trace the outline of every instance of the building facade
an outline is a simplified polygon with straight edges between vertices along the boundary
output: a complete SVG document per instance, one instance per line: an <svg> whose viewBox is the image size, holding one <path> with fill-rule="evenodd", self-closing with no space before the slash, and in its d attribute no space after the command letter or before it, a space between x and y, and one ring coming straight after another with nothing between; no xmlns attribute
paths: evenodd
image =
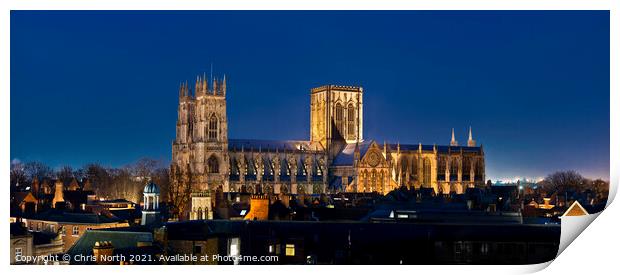
<svg viewBox="0 0 620 275"><path fill-rule="evenodd" d="M363 139L363 87L328 85L310 89L310 140L253 140L229 139L227 132L226 78L209 82L206 78L198 77L192 90L186 82L180 86L176 137L172 146L171 181L175 183L184 182L196 194L205 191L215 194L219 192L244 192L260 194L311 194L345 192L374 192L385 194L404 185L409 188L432 188L436 194L463 193L466 188L484 185L485 176L484 153L482 146L476 146L470 129L467 146L459 146L452 133L450 145L396 144Z"/></svg>

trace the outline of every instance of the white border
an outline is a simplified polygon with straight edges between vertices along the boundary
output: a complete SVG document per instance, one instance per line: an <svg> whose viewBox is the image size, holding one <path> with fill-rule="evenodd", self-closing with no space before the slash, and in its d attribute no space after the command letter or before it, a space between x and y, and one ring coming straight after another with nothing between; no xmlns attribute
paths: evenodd
<svg viewBox="0 0 620 275"><path fill-rule="evenodd" d="M259 1L239 0L199 2L195 0L164 1L160 0L112 0L82 1L68 0L46 1L41 0L33 1L6 0L0 2L1 57L0 84L0 107L3 111L0 115L0 122L5 130L1 137L2 143L0 150L4 158L0 159L1 176L7 182L10 163L10 94L10 48L10 10L184 10L249 10L253 9L264 10L308 9L317 10L390 10L394 9L407 10L611 10L611 66L610 71L611 79L610 112L610 151L611 179L610 204L615 196L619 179L618 169L619 165L620 113L617 109L620 102L617 77L618 69L618 29L620 18L617 11L620 1L574 0L441 0L415 1L391 0L351 0L347 1L323 0L278 1L274 0ZM531 266L452 266L321 266L309 268L304 266L287 267L283 266L256 267L252 266L228 267L187 267L183 266L165 267L160 266L135 268L130 271L175 273L181 271L196 272L198 268L203 272L216 271L228 273L236 272L271 273L281 271L309 274L315 274L319 272L336 273L416 272L449 273L485 273L508 272L513 273L534 272L547 266L548 264ZM618 207L612 205L600 215L600 220L591 225L598 231L585 234L588 242L576 241L575 246L579 245L579 251L567 249L547 271L554 274L602 272L616 269L615 246L620 242L616 236ZM70 270L92 273L114 272L119 267L79 267L46 268L44 272L65 273ZM7 261L7 267L11 272L20 271L42 272L41 267L25 266L9 266ZM5 248L0 252L5 260L8 259L8 237L1 240ZM0 215L8 216L8 207L0 207ZM6 235L9 226L3 226L0 230Z"/></svg>

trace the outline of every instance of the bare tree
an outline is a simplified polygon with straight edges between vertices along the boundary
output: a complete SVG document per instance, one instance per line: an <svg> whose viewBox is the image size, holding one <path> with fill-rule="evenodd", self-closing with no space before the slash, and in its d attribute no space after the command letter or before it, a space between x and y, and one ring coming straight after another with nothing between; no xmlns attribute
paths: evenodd
<svg viewBox="0 0 620 275"><path fill-rule="evenodd" d="M161 192L160 197L164 200L169 197L168 196L168 191L170 187L170 173L169 168L158 168L153 172L152 179L155 183L159 185Z"/></svg>
<svg viewBox="0 0 620 275"><path fill-rule="evenodd" d="M141 182L145 184L152 178L154 172L161 164L156 160L148 158L141 158L130 166L132 170L134 176Z"/></svg>
<svg viewBox="0 0 620 275"><path fill-rule="evenodd" d="M33 161L25 163L24 168L24 169L29 181L32 181L35 177L39 180L41 180L45 178L49 178L53 177L53 170L47 165L41 162L36 161Z"/></svg>
<svg viewBox="0 0 620 275"><path fill-rule="evenodd" d="M18 161L13 161L15 162L11 162L10 178L11 190L21 185L25 185L28 181L27 175L25 170L24 167L23 163L22 163Z"/></svg>
<svg viewBox="0 0 620 275"><path fill-rule="evenodd" d="M73 170L71 166L66 165L62 167L56 172L56 174L57 178L66 184L71 181L74 177L74 175Z"/></svg>
<svg viewBox="0 0 620 275"><path fill-rule="evenodd" d="M109 193L108 190L112 185L112 179L107 168L95 163L85 165L83 169L84 169L86 176L90 181L95 192L99 196L104 196Z"/></svg>
<svg viewBox="0 0 620 275"><path fill-rule="evenodd" d="M110 197L115 198L121 198L129 200L135 202L139 202L141 197L141 193L143 186L139 181L134 180L131 169L127 167L125 167L118 169L111 169L110 173L112 177L112 181L110 186L106 190Z"/></svg>
<svg viewBox="0 0 620 275"><path fill-rule="evenodd" d="M566 171L561 171L553 173L547 176L541 184L541 188L548 194L555 192L563 193L569 191L580 191L583 183L584 179L580 174L572 170Z"/></svg>
<svg viewBox="0 0 620 275"><path fill-rule="evenodd" d="M187 205L189 201L191 189L191 182L193 177L189 170L189 163L188 166L184 171L175 166L172 166L170 172L170 182L167 195L168 195L168 200L170 203L170 209L173 215L177 216L180 219L184 218L184 214L187 209Z"/></svg>
<svg viewBox="0 0 620 275"><path fill-rule="evenodd" d="M86 173L84 169L85 168L79 168L74 170L73 171L73 177L80 181L84 179L86 177Z"/></svg>

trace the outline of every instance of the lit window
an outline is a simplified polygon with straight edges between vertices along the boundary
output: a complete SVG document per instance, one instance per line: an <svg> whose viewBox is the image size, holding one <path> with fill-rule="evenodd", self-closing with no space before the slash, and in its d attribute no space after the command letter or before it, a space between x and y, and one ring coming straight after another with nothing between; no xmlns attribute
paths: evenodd
<svg viewBox="0 0 620 275"><path fill-rule="evenodd" d="M274 251L274 246L273 245L269 245L268 249L269 253L273 253Z"/></svg>
<svg viewBox="0 0 620 275"><path fill-rule="evenodd" d="M22 248L15 248L15 256L16 258L21 257L23 253Z"/></svg>
<svg viewBox="0 0 620 275"><path fill-rule="evenodd" d="M347 135L348 139L354 139L355 137L355 110L353 104L349 104L347 110Z"/></svg>
<svg viewBox="0 0 620 275"><path fill-rule="evenodd" d="M482 243L481 248L481 252L483 255L487 255L489 251L489 247L488 243Z"/></svg>
<svg viewBox="0 0 620 275"><path fill-rule="evenodd" d="M211 173L219 173L219 163L217 158L213 155L208 159L208 172Z"/></svg>
<svg viewBox="0 0 620 275"><path fill-rule="evenodd" d="M42 225L42 223L40 222L38 223L37 224L37 230L35 231L41 231Z"/></svg>
<svg viewBox="0 0 620 275"><path fill-rule="evenodd" d="M55 225L51 224L50 227L50 231L55 233L56 232L56 228Z"/></svg>
<svg viewBox="0 0 620 275"><path fill-rule="evenodd" d="M240 258L237 256L240 256L240 239L238 238L233 238L229 240L230 245L229 246L229 256L232 256L234 260L233 264L237 266L240 262Z"/></svg>
<svg viewBox="0 0 620 275"><path fill-rule="evenodd" d="M211 141L215 141L217 140L218 126L218 120L216 115L214 114L212 114L209 120L208 127L208 140Z"/></svg>
<svg viewBox="0 0 620 275"><path fill-rule="evenodd" d="M74 236L78 236L79 234L79 227L77 226L73 226L72 231L72 235Z"/></svg>
<svg viewBox="0 0 620 275"><path fill-rule="evenodd" d="M293 244L286 244L286 248L285 253L286 256L295 256L295 245Z"/></svg>
<svg viewBox="0 0 620 275"><path fill-rule="evenodd" d="M62 226L60 227L61 231L61 235L66 235L66 227Z"/></svg>
<svg viewBox="0 0 620 275"><path fill-rule="evenodd" d="M343 123L344 125L344 110L343 106L339 103L337 103L335 107L335 123L340 133L344 136L343 134L344 130Z"/></svg>

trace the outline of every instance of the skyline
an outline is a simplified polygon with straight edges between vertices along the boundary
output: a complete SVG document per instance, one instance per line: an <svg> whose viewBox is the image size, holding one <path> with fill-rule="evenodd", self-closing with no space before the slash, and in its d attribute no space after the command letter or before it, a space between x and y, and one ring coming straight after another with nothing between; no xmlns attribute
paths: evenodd
<svg viewBox="0 0 620 275"><path fill-rule="evenodd" d="M37 12L11 11L11 159L39 160L55 167L65 164L76 166L92 162L118 167L144 156L170 161L179 83L209 72L212 63L216 77L226 74L229 88L228 99L229 138L284 139L309 139L309 88L327 84L358 85L364 87L364 138L371 140L417 144L448 144L452 127L460 144L466 143L468 126L472 126L474 139L485 147L487 177L492 180L517 177L539 178L558 170L574 169L587 177L609 179L609 13L604 11L501 12L181 12Z"/></svg>

